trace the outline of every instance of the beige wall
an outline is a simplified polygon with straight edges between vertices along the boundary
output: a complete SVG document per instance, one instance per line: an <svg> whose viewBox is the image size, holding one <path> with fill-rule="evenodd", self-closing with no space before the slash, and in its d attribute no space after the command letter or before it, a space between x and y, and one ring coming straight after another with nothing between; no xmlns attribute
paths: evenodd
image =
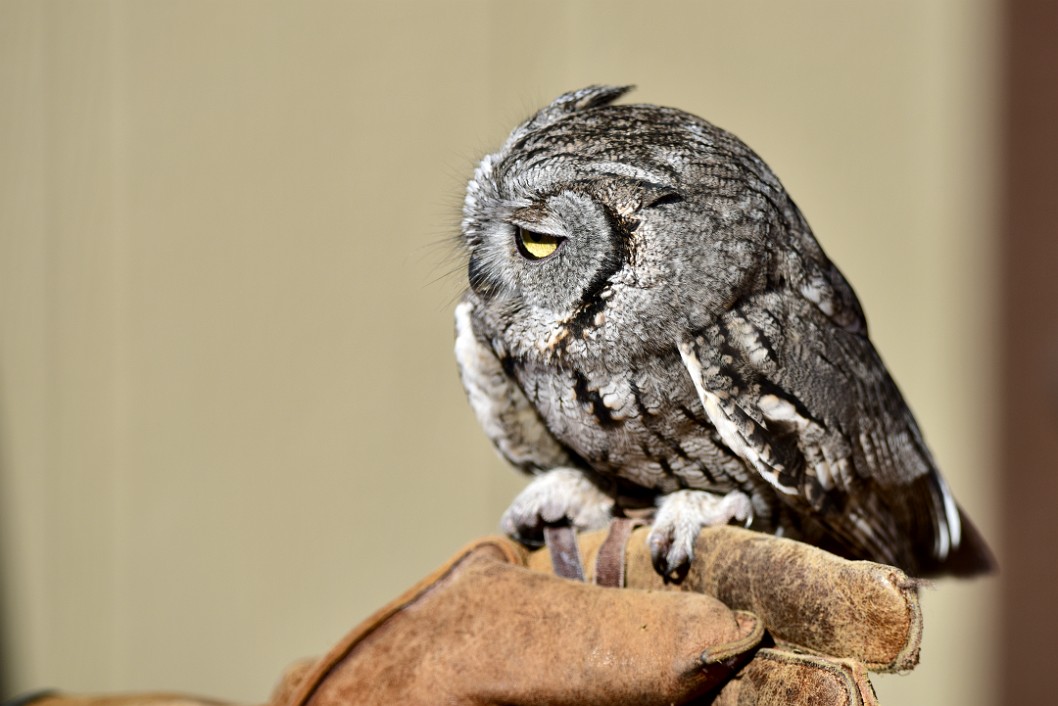
<svg viewBox="0 0 1058 706"><path fill-rule="evenodd" d="M455 232L463 182L476 159L529 111L563 90L594 82L637 82L636 99L688 108L741 135L772 164L864 301L876 342L908 397L954 489L986 533L998 541L991 497L992 230L996 44L991 2L896 0L889 2L540 2L8 2L0 4L0 568L4 680L10 691L55 684L77 690L181 689L246 701L262 700L286 662L322 651L346 629L475 535L489 532L521 481L495 458L465 405L451 356L450 307L461 286L461 265L447 242ZM883 702L930 704L993 703L994 581L939 584L925 593L926 642L918 671L876 680Z"/></svg>

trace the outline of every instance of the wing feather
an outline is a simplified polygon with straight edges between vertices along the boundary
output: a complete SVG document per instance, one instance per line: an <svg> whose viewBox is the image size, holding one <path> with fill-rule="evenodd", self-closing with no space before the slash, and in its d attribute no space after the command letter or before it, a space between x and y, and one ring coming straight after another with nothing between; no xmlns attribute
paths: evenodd
<svg viewBox="0 0 1058 706"><path fill-rule="evenodd" d="M914 419L865 334L865 327L838 326L810 306L791 315L780 296L764 295L739 303L720 322L677 344L708 416L727 446L757 471L795 512L810 514L849 555L885 561L912 569L943 560L959 541L959 513L925 446Z"/></svg>

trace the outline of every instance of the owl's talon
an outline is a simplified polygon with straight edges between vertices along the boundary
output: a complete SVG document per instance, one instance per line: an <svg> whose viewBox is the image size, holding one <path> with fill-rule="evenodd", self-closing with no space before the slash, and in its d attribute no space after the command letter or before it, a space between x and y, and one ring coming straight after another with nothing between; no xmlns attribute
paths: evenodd
<svg viewBox="0 0 1058 706"><path fill-rule="evenodd" d="M661 575L678 581L688 570L694 554L694 544L702 528L725 524L734 520L749 524L752 520L752 506L749 496L739 491L734 491L722 496L706 491L682 490L660 497L658 511L648 538L648 542L654 567Z"/></svg>
<svg viewBox="0 0 1058 706"><path fill-rule="evenodd" d="M613 500L589 480L582 471L572 468L555 468L536 477L516 497L501 518L501 530L510 537L525 544L538 544L542 542L543 527L568 522L577 532L605 527L613 517Z"/></svg>
<svg viewBox="0 0 1058 706"><path fill-rule="evenodd" d="M693 552L693 540L690 547L680 546L680 542L673 536L666 533L652 531L648 538L648 545L650 549L653 567L658 574L667 580L680 581L686 573L689 567Z"/></svg>

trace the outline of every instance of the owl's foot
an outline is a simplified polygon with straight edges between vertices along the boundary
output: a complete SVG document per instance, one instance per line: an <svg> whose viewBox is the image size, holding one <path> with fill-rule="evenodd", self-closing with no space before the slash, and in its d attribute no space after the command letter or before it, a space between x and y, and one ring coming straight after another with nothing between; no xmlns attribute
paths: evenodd
<svg viewBox="0 0 1058 706"><path fill-rule="evenodd" d="M658 573L668 578L680 578L685 574L693 557L694 544L701 528L725 524L733 520L748 524L752 519L752 506L749 496L739 491L734 491L722 496L710 492L695 490L681 490L662 496L659 500L659 506L648 541L654 566Z"/></svg>
<svg viewBox="0 0 1058 706"><path fill-rule="evenodd" d="M613 500L588 479L582 471L572 468L561 467L547 471L536 477L515 498L502 517L501 528L507 535L523 543L536 544L541 542L544 527L566 521L577 531L596 529L607 526L613 515Z"/></svg>

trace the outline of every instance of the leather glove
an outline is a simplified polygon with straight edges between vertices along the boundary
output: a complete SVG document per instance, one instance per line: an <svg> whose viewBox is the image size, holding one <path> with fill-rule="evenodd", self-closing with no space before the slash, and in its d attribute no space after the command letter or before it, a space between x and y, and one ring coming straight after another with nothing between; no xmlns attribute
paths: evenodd
<svg viewBox="0 0 1058 706"><path fill-rule="evenodd" d="M489 538L470 545L439 570L359 626L317 664L290 675L274 696L277 706L334 706L349 704L515 704L529 706L552 704L679 704L721 686L743 662L747 662L763 636L762 622L750 613L731 610L712 597L686 592L607 589L526 570L526 549L504 538Z"/></svg>
<svg viewBox="0 0 1058 706"><path fill-rule="evenodd" d="M850 561L805 544L731 526L708 528L699 533L694 552L695 559L686 577L677 584L669 583L654 570L647 541L650 528L619 520L609 530L582 534L572 546L565 535L558 535L567 546L557 546L552 534L551 557L543 550L528 555L528 567L573 576L582 565L585 581L641 589L698 592L715 597L731 608L750 611L762 619L773 644L758 649L753 660L729 680L713 699L699 702L719 704L794 704L798 703L877 704L865 671L905 672L917 665L922 634L922 622L918 596L918 582L894 567L865 561Z"/></svg>
<svg viewBox="0 0 1058 706"><path fill-rule="evenodd" d="M868 562L850 562L808 545L731 527L711 528L700 533L691 570L679 585L668 584L652 567L646 529L618 520L608 532L549 534L550 549L530 553L505 539L487 539L467 547L440 570L357 628L321 661L292 672L276 692L276 706L330 706L349 701L361 703L572 704L877 704L865 670L905 671L917 664L921 625L916 583L894 568ZM587 584L527 575L521 565L540 572L583 577ZM669 602L679 595L689 602Z"/></svg>
<svg viewBox="0 0 1058 706"><path fill-rule="evenodd" d="M568 547L532 553L503 538L484 539L467 546L445 565L360 625L320 660L290 669L271 699L273 706L322 706L368 703L439 704L642 704L711 703L718 704L876 704L864 669L907 670L916 663L921 627L915 585L896 569L866 562L848 562L807 545L728 527L704 530L695 549L695 564L680 585L667 584L653 570L644 532L619 521L607 532L585 534ZM173 695L144 695L112 698L46 697L33 706L188 706L212 703ZM584 559L586 580L629 587L621 590L549 576L556 563L569 565L569 556Z"/></svg>

